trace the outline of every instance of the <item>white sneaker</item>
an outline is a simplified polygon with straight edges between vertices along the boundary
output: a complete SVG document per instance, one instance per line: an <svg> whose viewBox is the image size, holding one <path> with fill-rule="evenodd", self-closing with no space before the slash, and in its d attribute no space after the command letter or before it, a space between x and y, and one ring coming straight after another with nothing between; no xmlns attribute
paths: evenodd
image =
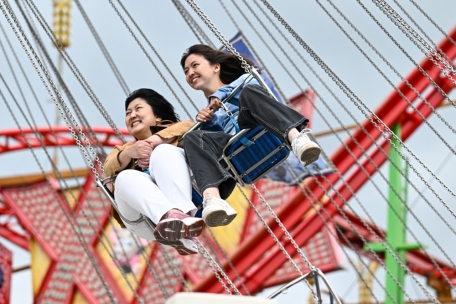
<svg viewBox="0 0 456 304"><path fill-rule="evenodd" d="M237 215L236 211L224 200L217 198L213 196L206 196L203 201L203 207L202 217L207 226L211 227L224 226L229 224Z"/></svg>
<svg viewBox="0 0 456 304"><path fill-rule="evenodd" d="M316 161L320 155L321 151L320 147L314 142L310 140L307 134L311 132L311 129L304 129L299 133L293 136L291 145L294 154L300 159L304 166L306 166Z"/></svg>

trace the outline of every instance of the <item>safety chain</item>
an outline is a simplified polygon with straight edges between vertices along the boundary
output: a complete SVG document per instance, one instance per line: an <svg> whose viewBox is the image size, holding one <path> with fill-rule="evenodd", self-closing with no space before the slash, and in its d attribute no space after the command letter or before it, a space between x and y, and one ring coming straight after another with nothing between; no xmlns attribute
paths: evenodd
<svg viewBox="0 0 456 304"><path fill-rule="evenodd" d="M288 107L293 107L289 100L283 92L274 77L273 73L269 73L268 70L258 54L255 50L253 46L248 40L246 36L242 36L251 51L253 55L257 59L258 63L270 79L274 86L280 98ZM281 62L280 58L277 56L276 52L273 51L269 45L269 43L264 40L262 36L257 30L255 26L251 23L249 19L240 8L237 3L233 0L231 0L233 4L238 10L241 14L246 22L247 22L257 35L274 57L282 66L295 84L299 87L300 86L295 79L288 70ZM261 21L252 9L251 11L261 24ZM222 5L228 13L226 8L223 4L223 0L219 0ZM271 35L267 28L268 27L263 26L270 36ZM249 7L247 2L244 1L245 5Z"/></svg>
<svg viewBox="0 0 456 304"><path fill-rule="evenodd" d="M394 73L417 95L419 99L423 101L434 114L454 133L456 133L456 129L453 128L436 110L428 101L425 97L412 86L409 81L402 76L394 67L364 36L350 21L334 4L331 0L327 0L330 4L339 14L350 26L371 48ZM393 87L402 98L407 101L414 110L426 123L430 127L429 123L422 115L404 95L389 79L385 78ZM318 3L338 26L341 30L345 32L341 26L337 22L321 4L318 0ZM361 50L354 40L347 34L346 34L353 43ZM372 62L371 62L382 75L384 75L377 66ZM440 134L436 134L443 142L444 140ZM406 54L409 58L412 62L413 60L410 55ZM406 51L399 46L404 53ZM449 150L455 150L453 148ZM371 60L367 57L370 62Z"/></svg>
<svg viewBox="0 0 456 304"><path fill-rule="evenodd" d="M166 250L165 246L160 245L158 246L163 255L167 263L171 265L172 270L175 276L180 278L187 291L188 292L192 292L192 290L188 284L182 273L177 267L173 260L170 256L167 249ZM155 244L158 245L158 242Z"/></svg>
<svg viewBox="0 0 456 304"><path fill-rule="evenodd" d="M417 160L426 171L430 174L452 195L456 197L456 194L427 167L386 125L378 118L376 114L369 109L359 98L356 94L350 90L350 88L343 83L338 77L318 56L304 41L273 8L266 0L261 0L266 6L280 22L292 35L309 54L322 68L329 76L359 109L377 130L391 145L405 161L407 161L410 167L430 189L434 194L440 198L433 188L430 186L413 165L410 164L408 160L393 143L391 139L379 127L372 117L374 117L383 127L393 137ZM446 204L447 208L454 217L456 216ZM367 114L363 107L368 111L370 115Z"/></svg>
<svg viewBox="0 0 456 304"><path fill-rule="evenodd" d="M228 278L224 272L214 260L204 247L201 242L197 239L196 238L196 243L199 251L203 256L203 257L212 270L212 271L220 283L223 287L227 294L232 295L231 291L228 288L223 280L220 276L219 273L223 276L233 290L237 295L241 295L240 293L229 278Z"/></svg>
<svg viewBox="0 0 456 304"><path fill-rule="evenodd" d="M358 49L364 56L376 69L383 77L392 87L409 105L418 115L423 121L446 146L456 155L456 152L451 146L423 115L413 104L392 82L380 69L372 60L361 48L353 39L341 26L327 10L321 3L319 0L316 1L320 6L339 28L347 37ZM407 85L432 111L435 114L445 123L454 134L456 131L429 103L407 80L403 78L381 54L377 53L389 67L391 67L393 70ZM354 30L360 35L361 35L357 29ZM379 52L375 49L374 47L374 51ZM369 46L373 47L370 43Z"/></svg>
<svg viewBox="0 0 456 304"><path fill-rule="evenodd" d="M445 99L455 107L456 107L456 103L452 100L450 98L440 87L428 74L420 65L416 63L413 59L402 47L392 36L382 25L372 14L364 5L360 0L356 0L358 3L366 12L372 19L384 32L395 44L404 54L415 66L429 81L445 98Z"/></svg>
<svg viewBox="0 0 456 304"><path fill-rule="evenodd" d="M193 0L186 0L186 1L209 28L217 38L225 47L229 51L233 54L236 55L246 73L251 73L252 68L245 60L236 50L232 45L217 28L207 16Z"/></svg>
<svg viewBox="0 0 456 304"><path fill-rule="evenodd" d="M368 284L357 269L355 263L351 259L349 255L339 240L339 236L343 238L345 242L352 250L358 257L361 262L372 275L375 280L379 283L379 285L392 300L397 303L391 296L383 285L369 268L364 261L358 251L351 242L346 236L341 229L324 208L318 208L316 206L309 197L309 196L303 188L301 184L298 184L297 188L298 187L317 215L325 226L327 230L334 238L338 243L348 259L351 264L357 272L359 277L363 282L365 286L369 290L371 294L377 302L379 302L371 289ZM298 177L294 169L286 162L287 169L290 171L294 178L298 178ZM332 231L328 224L328 220L333 224L334 230L335 228L340 235ZM324 211L328 219L325 219L321 213L320 209ZM317 202L316 196L311 192L309 187L307 187L308 192L313 194L312 195Z"/></svg>
<svg viewBox="0 0 456 304"><path fill-rule="evenodd" d="M450 63L454 69L455 65L452 61L438 45L438 44L434 42L431 38L424 30L407 11L404 7L400 5L400 4L397 0L393 0L394 2L401 10L410 20L413 24L423 35L429 42L433 44L433 46L448 63L449 65Z"/></svg>
<svg viewBox="0 0 456 304"><path fill-rule="evenodd" d="M0 23L0 27L5 36L8 43L25 78L37 102L38 100L36 94L32 87L26 74L21 64L13 50L9 40ZM70 194L74 200L78 203L82 213L95 233L96 233L101 243L106 251L108 252L108 249L105 243L99 238L97 229L93 225L89 218L75 196L72 191ZM96 214L92 207L84 190L81 186L78 180L76 178L76 183L82 194L87 201L89 209L92 213L92 216L96 216ZM65 160L70 167L71 171L74 177L75 174L72 168L66 155L63 150L61 145L57 140L57 144L63 154ZM65 181L60 174L58 170L53 170L57 172L56 173L57 179L62 189L61 181L65 184L65 188L69 188ZM0 73L0 78L1 78L10 94L13 98L22 113L22 111L14 97L14 96L1 74ZM0 40L0 46L3 50L5 54L8 64L12 70L12 65ZM50 161L52 161L43 143L41 137L39 140L44 150ZM54 137L56 137L55 131L51 128L51 132ZM50 124L45 114L44 117L50 127ZM38 102L38 105L44 115L44 111ZM15 79L17 79L15 75L14 70L11 71ZM20 86L17 86L21 92L22 96L23 96L22 90ZM125 274L120 270L123 275L125 280L127 280ZM123 252L125 256L125 251L122 245L121 246ZM112 251L112 247L108 241L109 246ZM36 133L36 136L39 137L39 133ZM26 121L28 121L23 112ZM113 260L115 257L115 252L113 252L114 255ZM26 102L26 106L28 109L28 105ZM131 287L133 292L135 292L133 288ZM33 125L37 128L36 124ZM138 296L138 301L140 300Z"/></svg>
<svg viewBox="0 0 456 304"><path fill-rule="evenodd" d="M218 248L219 249L228 265L233 272L236 277L235 283L237 280L243 289L246 295L250 295L249 291L245 285L241 277L237 271L229 258L227 254L218 241L216 237L210 228L206 230L209 231L213 241L215 242ZM222 265L222 263L215 253L215 249L210 246L210 248L211 248L216 261L219 265ZM204 233L202 235L204 239L207 244L211 244L208 236Z"/></svg>
<svg viewBox="0 0 456 304"><path fill-rule="evenodd" d="M296 263L291 257L287 251L281 243L277 237L266 222L265 220L253 203L247 196L246 194L238 184L237 187L241 192L262 223L265 228L274 240L279 248L293 267L298 273L301 277L304 275ZM308 286L312 293L314 298L318 301L319 297L318 295L310 283L306 279L305 281L306 285ZM310 271L316 268L311 265L305 257L303 257ZM298 246L294 242L293 246L298 248L297 250L302 253ZM290 235L289 240L295 242ZM276 219L278 216L273 217ZM263 203L265 202L263 197ZM255 186L256 191L258 191ZM284 233L287 230L285 229ZM268 205L267 203L266 201L266 205Z"/></svg>
<svg viewBox="0 0 456 304"><path fill-rule="evenodd" d="M16 36L27 55L39 77L65 122L81 152L85 158L95 176L99 179L99 174L96 169L94 164L90 158L82 143L73 127L70 123L62 108L47 84L44 78L39 70L16 29L13 24L13 22L7 14L3 6L2 7L2 11ZM70 111L55 85L52 79L31 45L21 27L13 12L9 6L6 0L2 0L10 15L21 34L38 63L42 69L57 96L72 120L73 125L77 127L78 132L94 157L99 167L103 170L103 166L90 144L87 138L81 128L76 121Z"/></svg>
<svg viewBox="0 0 456 304"><path fill-rule="evenodd" d="M119 130L89 85L71 58L67 53L64 48L56 37L54 33L45 20L35 5L33 1L25 0L35 15L48 36L54 43L57 49L67 64L70 69L78 80L97 108L121 141L125 143L126 141L123 135ZM67 108L66 104L62 101L66 109ZM51 85L54 86L53 82L50 81ZM71 119L72 117L71 112L69 115ZM47 72L43 70L43 71L47 76ZM26 38L24 37L28 44L29 44ZM36 60L42 65L38 59ZM61 100L60 93L58 94ZM34 53L33 49L30 50ZM99 167L103 169L103 166ZM100 161L99 165L102 163ZM77 126L77 122L75 125Z"/></svg>
<svg viewBox="0 0 456 304"><path fill-rule="evenodd" d="M456 80L452 78L451 74L448 72L452 72L456 77L456 70L443 59L416 31L385 1L383 0L372 0L377 7L397 26L427 57L431 60L452 83L456 86ZM419 46L418 41L422 45L444 65L447 70L443 69L429 53L424 50ZM413 38L409 35L411 34ZM416 40L412 39L415 38Z"/></svg>
<svg viewBox="0 0 456 304"><path fill-rule="evenodd" d="M268 18L282 36L289 44L312 72L322 83L325 87L352 118L356 123L357 121L353 115L325 83L296 49L274 24L267 14L263 12L264 16ZM454 229L448 223L429 201L404 174L404 173L397 168L397 165L393 164L400 172L403 177L407 179L417 192L436 213L449 228L455 233ZM306 80L312 89L323 102L326 107L340 124L342 126L344 126L338 117L327 104L322 96L319 95L318 91L314 88L306 77L300 73L302 77ZM437 246L441 249L445 256L451 261L447 253L441 248L439 243L435 240L429 232L414 214L411 210L412 214ZM387 159L389 157L364 128L358 123L357 123L360 128L371 140L378 148L380 152L384 154ZM352 155L353 159L358 160L347 147L344 142L332 128L323 114L322 117L327 124L339 139L349 153ZM364 154L366 152L348 130L344 127L347 134L351 137L353 141ZM368 155L366 155L371 164L373 165L387 183L389 182ZM388 203L388 201L375 183L373 184ZM430 258L438 270L440 268L432 257ZM365 173L368 178L371 179L363 167L360 164L360 167ZM355 27L354 28L369 45L371 45L359 32ZM342 17L353 27L353 26L342 13ZM405 79L403 79L411 88L416 91ZM335 9L341 14L339 10L328 0ZM316 106L314 106L318 113L322 114ZM445 278L446 275L441 270L441 272ZM361 209L365 207L360 203ZM446 203L441 200L440 201L445 205ZM257 5L260 10L263 9ZM377 54L379 52L374 48ZM366 209L366 214L369 214ZM390 65L388 61L385 62ZM419 96L421 95L417 92L416 92ZM378 54L384 59L381 55L382 54ZM373 223L376 223L372 220ZM428 253L425 251L428 256Z"/></svg>
<svg viewBox="0 0 456 304"><path fill-rule="evenodd" d="M451 226L435 208L421 193L418 189L397 166L394 162L393 164L403 177L407 179L412 186L448 227L456 235L456 231ZM350 25L361 37L365 42L369 44L378 55L383 59L385 63L393 69L399 77L399 74L394 68L366 39L353 25L338 9L331 1L332 0L327 0ZM402 80L407 83L408 86L427 104L427 100L423 98L409 82L401 76ZM381 174L384 180L389 183L387 179L383 176L383 174L371 159L372 158L368 157L370 163L374 166L375 170ZM356 139L352 136L348 130L346 130L349 135L355 144L357 144L358 148L365 153L365 151L359 144ZM366 131L366 134L385 156L388 157L388 156L375 142ZM356 162L357 159L351 152L342 140L339 138L342 143L346 149L352 156ZM342 124L338 118L333 112L330 107L327 106L328 109L338 121ZM396 91L408 102L409 102L407 98L395 87ZM353 43L359 48L359 46L353 40L350 36L348 36ZM318 4L329 14L319 1L317 0ZM340 26L331 15L330 17L340 28ZM435 113L439 116L431 105L428 105L433 111ZM401 201L409 208L403 199L401 197ZM360 168L365 171L364 166L363 168L360 164ZM420 117L425 121L427 122L424 117ZM383 194L379 189L379 193L384 196ZM372 184L376 187L378 186L375 183ZM399 198L401 196L396 193ZM388 201L386 197L384 201ZM369 175L365 172L367 177ZM448 124L445 120L444 123ZM454 148L450 149L454 151ZM336 136L339 137L337 134L336 132ZM353 116L351 117L355 120ZM418 112L416 113L422 114ZM451 128L451 126L450 129L455 130ZM417 221L419 221L417 217Z"/></svg>
<svg viewBox="0 0 456 304"><path fill-rule="evenodd" d="M96 41L113 72L115 76L127 97L130 92L130 90L118 68L97 32L82 5L79 0L75 0L76 5L78 8L81 14L93 36Z"/></svg>
<svg viewBox="0 0 456 304"><path fill-rule="evenodd" d="M173 4L174 4L181 15L186 22L189 27L200 42L201 44L204 40L205 43L215 49L216 47L202 29L196 22L181 3L180 0L172 0Z"/></svg>
<svg viewBox="0 0 456 304"><path fill-rule="evenodd" d="M156 71L162 79L182 108L186 113L191 120L193 117L178 96L163 74L139 40L118 9L115 5L112 0L108 0L116 13L139 46L150 62ZM135 21L124 7L120 1L118 1L120 5L124 10L127 15L140 32L150 47L161 61L170 74L184 93L189 99L196 110L197 108L196 106L181 86L162 59L158 54L155 49L137 25Z"/></svg>
<svg viewBox="0 0 456 304"><path fill-rule="evenodd" d="M363 224L368 231L374 236L393 257L398 264L407 272L422 289L434 303L439 303L429 292L416 278L410 270L398 256L393 252L389 246L386 246L384 241L379 238L379 237L365 221L352 209L352 210L357 217ZM364 244L368 244L368 243L362 234L354 227L352 222L348 218L344 211L341 208L334 200L331 195L327 194L329 199L350 226L352 230L356 232L357 236L361 239ZM414 302L397 279L385 265L383 261L379 258L376 252L368 246L370 252L372 253L385 269L385 270L393 280L396 284L407 297L410 301ZM321 175L322 178L340 198L344 201L344 205L348 205L346 199L335 189L333 184L329 182L327 178L323 175ZM321 183L315 176L311 171L310 173L315 181L321 189L325 189ZM352 189L346 184L346 185L351 193L354 194ZM345 184L345 181L346 180L342 179ZM395 216L398 216L397 212Z"/></svg>
<svg viewBox="0 0 456 304"><path fill-rule="evenodd" d="M69 211L64 207L62 203L59 203L59 205L66 218L69 223L79 242L83 248L92 264L93 267L99 278L102 282L105 289L112 303L117 303L111 291L103 278L97 265L97 263L92 254L89 250L83 238L83 233L77 229L82 230L78 225L77 227L73 224L75 224L70 217ZM9 111L11 116L15 122L34 158L39 167L41 172L45 178L49 186L53 189L53 188L47 175L35 152L31 146L16 117L10 106L6 101L7 100L0 89L0 96L4 101ZM49 159L51 159L44 144L41 139L42 138L37 137L42 147L46 153ZM2 4L0 2L0 8L7 19L10 20ZM60 199L55 191L51 191L56 200L60 202ZM5 6L8 5L4 1Z"/></svg>
<svg viewBox="0 0 456 304"><path fill-rule="evenodd" d="M419 5L414 1L413 0L409 0L429 21L448 39L452 44L456 46L456 42L437 24Z"/></svg>

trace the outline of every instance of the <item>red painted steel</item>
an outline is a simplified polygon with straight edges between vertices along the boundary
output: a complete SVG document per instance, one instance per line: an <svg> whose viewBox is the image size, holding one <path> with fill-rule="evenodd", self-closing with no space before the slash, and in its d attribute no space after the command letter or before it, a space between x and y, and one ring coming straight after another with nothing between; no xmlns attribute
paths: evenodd
<svg viewBox="0 0 456 304"><path fill-rule="evenodd" d="M322 190L314 180L306 183L313 195L307 198L300 192L277 213L285 227L291 230L299 224L305 234L298 244L303 244L322 227L323 223L315 214L302 221L301 219L311 208L309 201L313 204L322 198L332 185L336 183L339 178L335 173L327 177L329 183L323 182L321 177L317 179L323 186ZM262 229L245 241L231 257L232 262L239 273L250 273L249 277L252 277L251 265L258 269L260 264L264 265L261 272L256 271L256 281L264 280L283 263L285 257L277 257L276 263L261 263L262 253L274 246L274 242L265 229ZM401 121L401 116L406 115L408 103L394 90L375 112L377 116L390 128L394 122ZM343 176L356 162L343 145L332 155L331 160ZM439 81L443 89L448 92L453 88L446 80L441 78L440 71L427 57L420 65L430 76ZM405 79L420 92L422 92L431 84L416 68L412 73ZM214 275L210 275L202 282L195 287L195 291L220 292L221 288ZM357 172L357 175L351 174L347 181L355 192L368 180L363 173ZM362 129L358 129L353 135L363 149L368 150L373 144L371 139L364 133ZM446 38L439 46L452 61L456 56L456 47ZM420 120L415 120L405 125L403 130L405 139L418 128ZM381 134L374 128L370 121L366 120L362 125L371 137L377 139ZM357 158L361 156L362 152L350 137L345 143ZM412 91L402 82L398 87L411 101L415 100L416 94ZM283 232L274 220L269 220L268 224L278 238L283 237ZM340 188L340 193L345 199L349 199L351 195L347 188ZM326 203L327 209L330 216L336 213L336 209L332 204ZM375 155L374 162L380 164L384 162L384 156ZM333 199L341 206L346 202L338 196ZM253 291L258 289L259 284L252 282L249 286ZM456 39L456 28L450 34L451 39ZM426 112L426 106L420 103L420 111ZM227 270L228 277L234 278L232 271ZM370 175L374 174L371 166L367 164L366 168L371 169ZM437 98L435 94L435 88L431 98ZM441 95L438 104L444 99ZM299 236L292 233L293 238Z"/></svg>

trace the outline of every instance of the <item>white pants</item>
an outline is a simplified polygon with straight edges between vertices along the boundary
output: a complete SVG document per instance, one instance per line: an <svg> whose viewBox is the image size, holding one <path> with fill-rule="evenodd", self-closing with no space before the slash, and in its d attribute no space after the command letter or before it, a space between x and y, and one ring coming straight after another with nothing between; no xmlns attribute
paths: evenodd
<svg viewBox="0 0 456 304"><path fill-rule="evenodd" d="M131 221L139 219L141 214L151 219L153 223L158 223L162 217L171 209L178 209L185 213L191 212L193 216L196 212L196 208L192 201L192 188L189 170L185 158L185 154L183 149L167 144L163 144L156 147L152 152L149 165L150 176L146 173L135 170L124 170L116 177L114 195L120 214L125 218ZM153 233L153 229L144 221L137 225L132 225L124 222L127 228L136 235L147 240L155 240Z"/></svg>

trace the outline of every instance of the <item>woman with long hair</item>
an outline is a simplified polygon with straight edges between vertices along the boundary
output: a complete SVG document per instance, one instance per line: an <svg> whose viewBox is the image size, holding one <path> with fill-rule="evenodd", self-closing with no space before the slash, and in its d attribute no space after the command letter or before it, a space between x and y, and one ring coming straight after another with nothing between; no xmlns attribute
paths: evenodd
<svg viewBox="0 0 456 304"><path fill-rule="evenodd" d="M208 106L202 109L196 116L197 121L202 122L200 130L192 131L184 137L185 150L193 152L187 154L187 160L191 168L198 168L201 160L192 156L197 155L203 155L205 174L195 174L196 183L203 194L203 218L208 226L219 226L228 223L235 212L232 207L224 200L232 191L236 182L226 169L217 164L225 146L235 132L234 126L224 109L222 109L221 101L232 93L233 89L240 85L243 86L224 104L237 119L238 124L241 129L253 128L261 125L284 142L291 145L293 152L304 165L308 165L317 160L321 152L320 146L310 140L307 133L312 132L307 128L308 119L296 111L278 102L254 79L248 83L243 82L248 77L237 56L223 52L202 44L198 44L189 47L182 57L180 63L184 71L187 83L194 89L202 91L208 101ZM247 58L243 59L253 67L253 62Z"/></svg>

